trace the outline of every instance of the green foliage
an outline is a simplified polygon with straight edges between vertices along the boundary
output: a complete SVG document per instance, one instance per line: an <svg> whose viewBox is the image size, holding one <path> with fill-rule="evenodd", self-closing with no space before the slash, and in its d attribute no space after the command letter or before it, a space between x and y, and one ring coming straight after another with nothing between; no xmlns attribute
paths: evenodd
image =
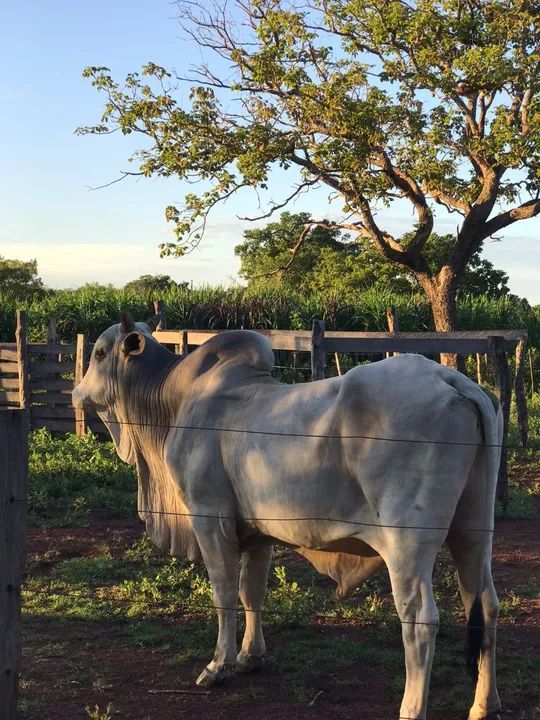
<svg viewBox="0 0 540 720"><path fill-rule="evenodd" d="M192 291L182 288L173 288L163 294L169 327L206 329L239 328L310 329L314 317L323 317L329 329L383 331L387 329L386 308L392 304L396 309L402 331L433 330L433 321L428 302L421 295L399 294L379 289L365 291L348 299L328 293L300 293L281 287L246 288L238 286L230 288L205 286ZM118 319L122 309L129 309L136 319L149 318L155 313L149 302L139 295L110 287L94 285L74 290L66 290L48 294L42 299L19 303L11 297L0 295L0 341L13 341L15 329L15 309L22 306L28 309L30 336L33 341L45 341L48 318L56 315L59 338L64 342L73 342L77 333L84 333L91 341ZM527 328L532 346L540 346L540 314L537 309L531 309L525 301L517 301L512 297L495 298L462 296L458 304L459 327L464 330L475 329Z"/></svg>
<svg viewBox="0 0 540 720"><path fill-rule="evenodd" d="M292 214L284 211L278 221L270 223L261 229L244 231L244 242L235 247L235 254L240 257L241 263L239 274L249 282L250 286L264 289L269 286L304 293L316 292L352 300L364 291L373 288L387 292L412 292L411 279L378 253L368 239L357 239L353 240L332 224L312 227L291 263L292 253L305 227L312 219L308 213Z"/></svg>
<svg viewBox="0 0 540 720"><path fill-rule="evenodd" d="M69 434L63 438L53 437L45 428L31 432L29 450L29 516L31 522L39 524L70 524L87 522L89 514L96 508L113 510L122 513L133 512L135 505L136 479L134 469L120 461L111 443L104 443L90 433L81 437Z"/></svg>
<svg viewBox="0 0 540 720"><path fill-rule="evenodd" d="M495 514L496 519L512 519L517 520L534 519L539 516L532 501L532 491L517 481L509 481L508 504L503 508L497 503Z"/></svg>
<svg viewBox="0 0 540 720"><path fill-rule="evenodd" d="M160 298L163 293L173 288L181 287L186 289L190 284L187 282L178 283L167 275L159 274L157 275L143 275L138 278L127 283L123 288L125 292L132 293L140 296L148 300L156 299Z"/></svg>
<svg viewBox="0 0 540 720"><path fill-rule="evenodd" d="M103 711L100 709L99 705L96 704L93 709L88 706L85 706L85 712L87 716L90 720L112 720L114 711L112 703L109 703Z"/></svg>
<svg viewBox="0 0 540 720"><path fill-rule="evenodd" d="M26 261L22 261L14 259L8 259L0 256L0 294L11 296L18 299L25 299L30 295L41 294L44 290L43 284L41 279L38 275L37 260Z"/></svg>
<svg viewBox="0 0 540 720"><path fill-rule="evenodd" d="M538 471L538 460L540 449L540 394L536 393L528 399L528 431L529 435L527 449L509 450L508 462L510 471L509 488L509 500L506 508L496 507L496 516L514 519L533 519L538 517L538 500L540 496L540 479ZM520 444L515 405L513 406L510 420L509 433L509 444L518 448Z"/></svg>
<svg viewBox="0 0 540 720"><path fill-rule="evenodd" d="M421 288L412 272L386 259L368 238L357 237L353 240L332 224L316 225L308 232L296 251L304 229L314 219L307 213L292 214L284 211L278 221L269 223L262 229L244 231L244 242L235 247L235 253L241 259L240 276L247 280L250 286L263 289L269 286L304 293L312 292L334 296L353 303L361 293L371 289L387 293L416 294L421 293ZM460 295L499 297L509 295L508 277L503 271L495 269L490 262L480 257L479 249L473 255L459 283ZM435 274L440 271L455 241L454 236L432 233L424 249L431 271Z"/></svg>

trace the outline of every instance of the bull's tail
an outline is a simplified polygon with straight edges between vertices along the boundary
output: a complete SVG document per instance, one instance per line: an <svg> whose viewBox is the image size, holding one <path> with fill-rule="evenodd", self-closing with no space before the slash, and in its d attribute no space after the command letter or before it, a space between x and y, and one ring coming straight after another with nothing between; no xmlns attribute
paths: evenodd
<svg viewBox="0 0 540 720"><path fill-rule="evenodd" d="M467 643L465 661L467 670L472 680L476 684L478 677L478 665L484 638L484 620L480 596L477 595L470 610L467 622Z"/></svg>

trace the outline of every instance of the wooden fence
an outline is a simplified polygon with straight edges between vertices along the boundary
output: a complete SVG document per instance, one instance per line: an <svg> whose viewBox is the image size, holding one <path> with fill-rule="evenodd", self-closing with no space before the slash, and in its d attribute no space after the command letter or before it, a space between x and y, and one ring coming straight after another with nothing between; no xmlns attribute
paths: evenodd
<svg viewBox="0 0 540 720"><path fill-rule="evenodd" d="M477 360L477 378L480 383L487 361L492 365L496 388L502 403L507 437L512 391L514 386L522 446L527 444L527 410L524 387L527 330L399 333L395 313L389 309L388 321L391 332L360 332L326 331L323 320L314 320L312 331L278 330L256 330L266 337L275 351L289 351L311 355L311 380L324 379L327 357L334 356L338 373L342 371L339 355L346 353L386 355L408 352L430 354L455 353L461 356L475 353ZM47 343L28 343L26 313L17 312L16 343L0 343L0 405L30 409L31 428L45 427L52 431L85 433L87 428L102 434L105 429L99 418L74 409L71 404L71 391L83 376L92 346L81 333L74 344L59 344L55 322L52 318L47 329ZM153 336L161 343L173 346L176 353L186 354L212 337L229 330L166 330L163 320ZM508 349L516 346L514 383L508 360ZM506 485L506 451L501 464L502 486Z"/></svg>
<svg viewBox="0 0 540 720"><path fill-rule="evenodd" d="M17 720L17 692L21 645L21 590L25 553L25 540L27 505L28 443L28 411L17 408L2 407L0 411L0 613L0 719L5 720Z"/></svg>
<svg viewBox="0 0 540 720"><path fill-rule="evenodd" d="M71 403L71 394L75 384L82 379L89 350L83 335L79 335L75 344L59 343L56 333L56 324L54 318L49 322L47 330L47 341L40 343L29 342L27 335L27 319L25 312L17 312L16 343L0 343L0 407L22 408L30 411L31 429L45 427L54 432L85 432L87 426L98 432L105 432L104 426L98 418L89 418L87 422L81 413L74 409Z"/></svg>

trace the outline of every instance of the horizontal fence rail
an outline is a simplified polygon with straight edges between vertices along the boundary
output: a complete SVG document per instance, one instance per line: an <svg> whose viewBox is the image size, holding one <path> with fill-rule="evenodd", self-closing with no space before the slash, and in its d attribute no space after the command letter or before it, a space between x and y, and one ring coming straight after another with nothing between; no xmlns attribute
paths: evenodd
<svg viewBox="0 0 540 720"><path fill-rule="evenodd" d="M329 331L324 329L324 339L322 348L325 353L374 353L397 352L429 353L484 354L489 351L489 337L494 336L502 337L508 343L517 342L527 337L527 330L468 331L443 333L431 332L408 332L402 333ZM311 353L312 345L313 331L281 330L253 329L268 340L273 350L285 350ZM230 330L157 330L152 334L162 344L198 346L219 334L230 332Z"/></svg>

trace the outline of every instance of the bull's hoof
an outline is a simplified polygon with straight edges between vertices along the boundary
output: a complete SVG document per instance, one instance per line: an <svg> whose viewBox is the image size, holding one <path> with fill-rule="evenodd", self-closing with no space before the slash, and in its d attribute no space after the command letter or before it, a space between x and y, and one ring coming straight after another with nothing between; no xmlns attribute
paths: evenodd
<svg viewBox="0 0 540 720"><path fill-rule="evenodd" d="M235 668L237 672L245 674L249 674L258 671L262 668L264 660L262 655L239 655L236 664Z"/></svg>
<svg viewBox="0 0 540 720"><path fill-rule="evenodd" d="M198 686L207 688L220 684L234 676L234 665L231 663L227 663L216 669L211 669L207 666L201 673L195 682Z"/></svg>
<svg viewBox="0 0 540 720"><path fill-rule="evenodd" d="M469 715L468 720L503 720L502 715L503 709L491 711L486 714L485 710L480 712L472 710Z"/></svg>

